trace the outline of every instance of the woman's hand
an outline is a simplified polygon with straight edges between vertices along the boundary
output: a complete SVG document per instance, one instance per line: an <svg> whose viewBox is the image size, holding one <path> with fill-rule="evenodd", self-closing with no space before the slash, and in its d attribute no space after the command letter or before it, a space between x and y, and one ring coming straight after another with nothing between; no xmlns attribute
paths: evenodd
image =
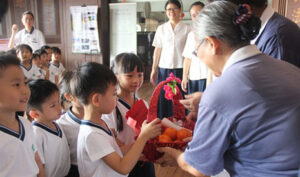
<svg viewBox="0 0 300 177"><path fill-rule="evenodd" d="M156 86L156 82L155 82L157 78L158 75L157 70L152 69L150 77L150 83L154 86Z"/></svg>
<svg viewBox="0 0 300 177"><path fill-rule="evenodd" d="M159 152L164 153L164 155L154 163L157 163L164 167L167 166L175 166L179 165L177 163L177 158L182 152L173 148L167 147L162 147L157 149Z"/></svg>
<svg viewBox="0 0 300 177"><path fill-rule="evenodd" d="M183 104L185 108L192 112L198 112L198 108L200 100L201 100L202 92L195 92L195 93L187 95L186 95L184 100L180 100L180 103Z"/></svg>
<svg viewBox="0 0 300 177"><path fill-rule="evenodd" d="M183 78L183 79L181 83L181 87L184 92L187 92L188 79L187 78Z"/></svg>

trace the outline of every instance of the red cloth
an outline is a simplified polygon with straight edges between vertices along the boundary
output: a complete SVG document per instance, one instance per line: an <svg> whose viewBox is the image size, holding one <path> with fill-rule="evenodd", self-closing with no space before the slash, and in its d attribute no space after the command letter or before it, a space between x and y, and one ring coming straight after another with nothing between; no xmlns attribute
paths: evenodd
<svg viewBox="0 0 300 177"><path fill-rule="evenodd" d="M127 123L130 127L134 129L137 136L138 136L141 130L142 123L147 119L148 108L147 107L142 99L140 99L134 103L129 111L127 111L125 118L127 119Z"/></svg>

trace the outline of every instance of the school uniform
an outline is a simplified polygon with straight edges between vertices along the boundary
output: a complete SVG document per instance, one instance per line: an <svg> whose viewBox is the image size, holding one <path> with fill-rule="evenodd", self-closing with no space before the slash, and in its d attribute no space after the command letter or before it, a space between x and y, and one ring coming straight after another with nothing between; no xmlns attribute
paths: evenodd
<svg viewBox="0 0 300 177"><path fill-rule="evenodd" d="M182 53L186 42L187 36L190 31L190 27L182 22L181 21L175 26L174 31L170 22L164 23L158 27L153 41L153 46L161 49L161 53L159 61L158 70L158 74L157 83L164 81L168 77L171 72L173 73L175 77L182 79L183 61ZM164 98L165 91L162 89L159 100L158 109L158 117L162 118L171 116L173 112L172 106L172 102Z"/></svg>
<svg viewBox="0 0 300 177"><path fill-rule="evenodd" d="M70 177L73 176L71 177L79 176L78 168L77 163L77 140L79 132L80 125L81 123L81 119L77 118L71 111L71 108L65 113L56 121L58 124L62 129L66 136L69 146L70 151L71 167L69 174Z"/></svg>
<svg viewBox="0 0 300 177"><path fill-rule="evenodd" d="M115 130L117 135L116 136L122 143L126 145L131 144L135 142L136 133L135 132L127 123L127 119L125 118L126 114L130 109L131 108L130 104L126 102L126 101L119 97L118 98L117 106L116 108L111 114L107 114L102 116L102 120L103 120L107 123L108 127ZM134 168L133 169L129 174L128 176L131 177L137 177L141 176L146 177L155 177L155 172L154 165L150 162L146 162L138 161ZM122 116L123 122L123 130L120 132L117 131L117 117L116 110L117 108L120 112ZM148 107L148 104L143 100L146 106Z"/></svg>
<svg viewBox="0 0 300 177"><path fill-rule="evenodd" d="M182 55L186 58L190 59L191 61L190 65L189 74L188 79L189 77L188 86L188 94L199 91L203 92L204 91L206 86L206 82L208 70L207 66L194 54L193 54L196 49L196 45L195 36L193 32L190 32L187 38L186 44Z"/></svg>
<svg viewBox="0 0 300 177"><path fill-rule="evenodd" d="M39 70L41 74L40 78L42 79L46 79L46 70L45 70L41 68L39 68Z"/></svg>
<svg viewBox="0 0 300 177"><path fill-rule="evenodd" d="M56 75L59 76L62 74L65 69L63 65L60 63L57 65L51 62L49 66L49 80L54 83L55 83L55 77Z"/></svg>
<svg viewBox="0 0 300 177"><path fill-rule="evenodd" d="M45 41L45 39L41 31L38 30L33 27L29 33L25 30L25 28L21 30L18 32L17 33L15 37L15 46L19 45L20 44L25 44L29 45L32 49L34 51L38 50L39 49L46 44Z"/></svg>
<svg viewBox="0 0 300 177"><path fill-rule="evenodd" d="M46 177L62 177L67 175L69 171L70 167L70 152L67 140L65 135L62 130L57 123L53 122L56 128L56 131L51 128L41 123L34 121L32 122L33 128L33 129L36 139L35 141L37 146L38 152L39 150L41 160L44 165Z"/></svg>
<svg viewBox="0 0 300 177"><path fill-rule="evenodd" d="M116 152L120 157L124 157L110 129L108 131L99 125L86 120L82 120L80 127L78 138L77 149L77 159L79 172L81 177L97 177L101 176L114 177L125 177L128 175L122 175L118 173L106 164L102 159L104 157L114 152Z"/></svg>
<svg viewBox="0 0 300 177"><path fill-rule="evenodd" d="M42 75L39 69L36 65L32 64L31 65L29 68L27 68L23 65L21 65L22 70L27 80L32 79L39 79Z"/></svg>
<svg viewBox="0 0 300 177"><path fill-rule="evenodd" d="M20 116L15 116L19 123L19 133L13 130L2 125L0 125L0 176L3 177L16 176L16 177L20 176L25 177L35 177L39 174L39 169L36 163L35 158L35 152L37 151L36 147L34 143L34 136L31 124L28 120Z"/></svg>

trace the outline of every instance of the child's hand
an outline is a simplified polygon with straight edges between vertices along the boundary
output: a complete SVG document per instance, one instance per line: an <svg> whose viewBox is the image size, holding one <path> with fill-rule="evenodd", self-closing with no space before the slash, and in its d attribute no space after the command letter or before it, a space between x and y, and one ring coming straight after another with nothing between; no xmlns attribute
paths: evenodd
<svg viewBox="0 0 300 177"><path fill-rule="evenodd" d="M161 123L160 119L156 118L156 119L147 124L145 120L142 125L141 130L140 136L143 137L145 137L148 141L148 139L153 138L159 135L160 133L161 135Z"/></svg>

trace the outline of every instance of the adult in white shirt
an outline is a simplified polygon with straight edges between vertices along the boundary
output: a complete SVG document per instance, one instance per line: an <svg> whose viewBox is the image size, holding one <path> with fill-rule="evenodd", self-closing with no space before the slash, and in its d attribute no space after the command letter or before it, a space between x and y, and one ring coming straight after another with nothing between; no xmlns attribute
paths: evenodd
<svg viewBox="0 0 300 177"><path fill-rule="evenodd" d="M185 57L183 65L183 73L181 86L183 91L189 93L189 94L198 91L204 91L206 84L207 73L208 69L206 65L200 60L197 57L194 52L196 48L196 44L195 37L193 32L190 32L188 35L185 47L182 55ZM191 5L190 10L190 14L193 22L194 22L199 11L201 11L204 6L204 5L201 1L196 1Z"/></svg>
<svg viewBox="0 0 300 177"><path fill-rule="evenodd" d="M181 3L177 0L168 0L165 5L166 14L169 20L169 21L159 26L157 30L154 38L153 45L155 47L153 57L153 63L152 70L150 78L150 82L154 85L164 80L168 77L171 72L178 78L182 78L183 64L183 60L182 53L186 42L187 36L190 31L190 27L182 22L180 21L181 7ZM160 102L158 109L159 111L158 117L169 117L172 110L172 103L167 101L163 99L164 91L162 90ZM162 114L160 110L165 110Z"/></svg>
<svg viewBox="0 0 300 177"><path fill-rule="evenodd" d="M44 45L45 45L45 39L41 31L38 30L34 28L34 16L32 12L28 11L27 11L23 13L22 18L22 22L25 28L20 31L18 31L18 27L15 23L12 27L12 34L9 41L8 48L10 48L10 49L20 44L25 44L29 45L32 49L34 51L38 50L39 49Z"/></svg>

